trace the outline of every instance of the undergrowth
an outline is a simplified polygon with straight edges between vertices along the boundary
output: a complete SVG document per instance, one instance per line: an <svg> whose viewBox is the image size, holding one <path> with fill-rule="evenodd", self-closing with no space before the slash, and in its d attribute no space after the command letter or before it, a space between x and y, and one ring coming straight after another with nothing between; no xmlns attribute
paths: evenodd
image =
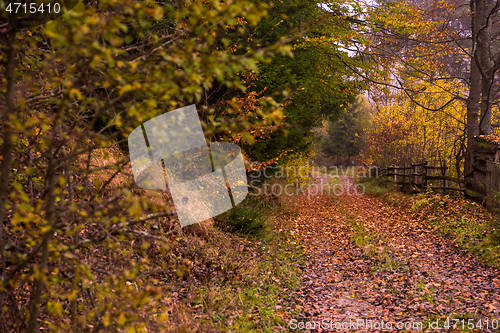
<svg viewBox="0 0 500 333"><path fill-rule="evenodd" d="M289 296L300 284L300 265L303 260L302 250L297 239L278 228L278 222L271 209L273 205L279 205L281 209L286 211L286 207L278 202L270 203L260 197L253 197L249 195L246 200L231 211L217 217L215 223L216 230L208 235L204 247L199 250L209 263L208 268L211 273L202 281L197 280L190 284L189 290L184 298L181 312L185 313L184 325L188 332L195 327L200 331L227 332L273 332L286 330L288 317L298 317L298 310Z"/></svg>
<svg viewBox="0 0 500 333"><path fill-rule="evenodd" d="M378 178L362 178L358 181L365 186L365 193L369 195L386 199L391 196L395 194L395 188L394 183L389 181L385 178L380 177Z"/></svg>
<svg viewBox="0 0 500 333"><path fill-rule="evenodd" d="M267 202L263 201L261 197L256 197L249 195L243 202L232 209L214 218L215 226L222 231L233 233L242 236L252 237L254 238L265 237L269 231L266 221L269 208Z"/></svg>

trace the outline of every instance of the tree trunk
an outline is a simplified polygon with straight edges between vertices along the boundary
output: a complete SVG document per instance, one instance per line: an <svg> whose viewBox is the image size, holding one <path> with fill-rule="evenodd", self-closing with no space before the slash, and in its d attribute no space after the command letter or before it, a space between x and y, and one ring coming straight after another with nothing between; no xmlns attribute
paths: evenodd
<svg viewBox="0 0 500 333"><path fill-rule="evenodd" d="M480 130L480 135L489 135L491 131L492 108L491 97L491 89L493 81L492 77L487 76L482 78L481 87L481 98L480 111L481 109L480 118L480 122L479 126Z"/></svg>
<svg viewBox="0 0 500 333"><path fill-rule="evenodd" d="M6 81L5 104L0 117L3 135L2 158L0 180L0 258L2 267L0 273L0 321L3 321L4 295L5 287L6 263L4 252L5 245L4 242L4 219L6 211L6 207L8 196L8 187L10 179L10 172L12 160L12 153L13 147L12 136L14 131L8 117L15 112L15 69L17 61L16 56L16 37L17 19L16 14L10 13L9 18L8 49L6 59L5 77Z"/></svg>
<svg viewBox="0 0 500 333"><path fill-rule="evenodd" d="M469 94L467 102L467 151L465 163L465 168L464 177L470 177L473 171L473 157L472 153L474 137L479 134L479 120L478 118L480 105L481 83L481 76L474 59L471 59L470 72L471 73L470 82Z"/></svg>

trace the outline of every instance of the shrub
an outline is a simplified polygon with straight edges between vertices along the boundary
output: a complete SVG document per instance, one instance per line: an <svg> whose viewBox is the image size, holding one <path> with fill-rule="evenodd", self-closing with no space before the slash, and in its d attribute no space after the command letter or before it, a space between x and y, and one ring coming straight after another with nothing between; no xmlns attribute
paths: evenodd
<svg viewBox="0 0 500 333"><path fill-rule="evenodd" d="M230 41L213 37L226 35L230 29L233 39L247 36L243 26L253 27L266 13L267 6L243 0L221 4L217 1L192 1L180 6L152 1L100 0L98 6L87 1L79 1L78 9L40 26L26 27L6 11L0 11L2 26L0 89L2 95L0 125L0 147L2 158L0 184L0 332L72 331L126 332L165 331L172 325L160 279L167 274L170 279L185 277L194 260L180 257L188 252L187 242L178 232L178 223L169 207L171 201L166 192L139 190L134 182L128 156L116 149L117 142L142 123L167 111L196 102L218 81L221 86L242 90L244 85L240 72L258 70L257 63L262 62L273 52L289 50L277 44L269 50L242 53L235 51L255 45L249 42L229 51L223 45ZM217 123L217 132L230 128L237 134L247 128L246 119L255 113L254 122L269 125L280 119L281 108L274 107L271 99L263 96L264 105L253 113L238 114L228 111L233 116L214 118L207 107L204 111L207 137L215 132L213 124Z"/></svg>
<svg viewBox="0 0 500 333"><path fill-rule="evenodd" d="M314 166L309 163L310 159L310 154L306 153L296 153L289 156L288 157L282 166L283 168L284 174L289 184L295 184L299 186L303 186L307 184L312 178L312 167Z"/></svg>
<svg viewBox="0 0 500 333"><path fill-rule="evenodd" d="M265 233L266 225L265 220L266 208L264 208L262 204L251 198L247 198L244 202L232 209L220 215L215 218L215 226L219 229L223 231L234 233L246 236L257 237L261 236Z"/></svg>

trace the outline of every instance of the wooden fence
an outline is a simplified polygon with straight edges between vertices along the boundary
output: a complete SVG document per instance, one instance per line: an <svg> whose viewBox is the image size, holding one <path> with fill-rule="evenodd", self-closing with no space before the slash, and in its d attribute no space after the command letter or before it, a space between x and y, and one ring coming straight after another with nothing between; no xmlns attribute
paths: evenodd
<svg viewBox="0 0 500 333"><path fill-rule="evenodd" d="M426 162L402 167L392 166L381 170L381 175L388 177L395 182L404 186L413 191L424 191L429 188L436 190L444 190L461 191L468 197L484 205L489 209L500 209L500 137L492 136L475 136L473 145L472 154L473 155L472 172L466 175L465 180L449 177L446 173L449 168L443 167L429 166Z"/></svg>
<svg viewBox="0 0 500 333"><path fill-rule="evenodd" d="M464 186L465 180L451 177L447 175L448 167L431 166L426 163L412 164L408 166L390 166L381 170L381 176L386 177L398 184L413 192L424 192L428 189L445 191L447 190L464 192Z"/></svg>

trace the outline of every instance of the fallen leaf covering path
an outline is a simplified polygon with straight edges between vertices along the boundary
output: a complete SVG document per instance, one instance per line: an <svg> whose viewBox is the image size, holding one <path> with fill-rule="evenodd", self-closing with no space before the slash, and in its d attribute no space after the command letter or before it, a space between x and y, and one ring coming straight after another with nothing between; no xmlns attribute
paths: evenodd
<svg viewBox="0 0 500 333"><path fill-rule="evenodd" d="M307 322L317 327L306 331L315 332L333 331L368 332L397 331L439 331L467 331L500 332L500 271L485 266L463 251L459 250L441 237L434 234L404 210L367 195L340 195L324 194L306 195L295 201L291 208L297 216L288 223L291 232L299 234L303 241L306 260L303 278L303 287L295 297L302 302L304 309L302 318L291 318L289 328L307 327ZM344 187L354 186L352 178L342 177ZM328 182L328 177L320 177L315 180L320 187Z"/></svg>

